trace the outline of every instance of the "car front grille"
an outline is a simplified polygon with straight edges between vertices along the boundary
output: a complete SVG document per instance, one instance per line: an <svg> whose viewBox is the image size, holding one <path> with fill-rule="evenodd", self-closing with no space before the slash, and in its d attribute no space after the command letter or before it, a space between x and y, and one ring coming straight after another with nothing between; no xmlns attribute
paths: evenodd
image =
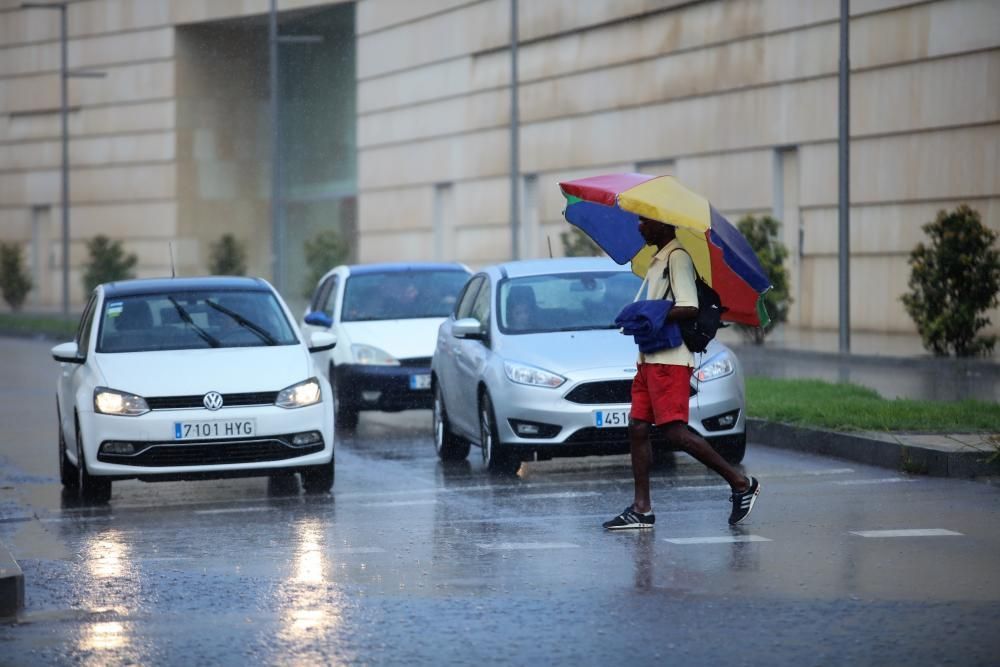
<svg viewBox="0 0 1000 667"><path fill-rule="evenodd" d="M235 441L207 441L176 443L151 443L136 455L115 455L99 452L98 461L123 465L153 467L219 465L274 461L289 459L321 451L324 446L322 442L302 447L291 447L283 436L271 438L259 438Z"/></svg>
<svg viewBox="0 0 1000 667"><path fill-rule="evenodd" d="M624 404L631 403L631 394L632 380L608 380L582 383L569 392L564 398L569 401L578 404L591 405ZM694 396L698 390L692 385L690 387L689 396Z"/></svg>
<svg viewBox="0 0 1000 667"><path fill-rule="evenodd" d="M432 359L431 357L421 357L417 358L408 358L399 360L401 366L406 367L414 368L429 369L431 365Z"/></svg>
<svg viewBox="0 0 1000 667"><path fill-rule="evenodd" d="M145 398L150 410L164 410L198 408L204 408L203 400L204 394L197 395L171 396L151 397ZM223 394L223 407L235 407L265 405L273 405L279 392L272 391L270 392L258 392Z"/></svg>

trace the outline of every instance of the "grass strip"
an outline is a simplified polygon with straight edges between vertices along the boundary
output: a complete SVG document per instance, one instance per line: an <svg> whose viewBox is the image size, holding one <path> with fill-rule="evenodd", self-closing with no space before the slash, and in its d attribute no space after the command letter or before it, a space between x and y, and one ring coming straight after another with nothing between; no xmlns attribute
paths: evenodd
<svg viewBox="0 0 1000 667"><path fill-rule="evenodd" d="M843 431L901 431L962 433L1000 430L1000 403L969 400L949 402L883 398L873 390L850 383L831 383L818 380L796 379L779 379L755 376L746 378L747 415L771 421L812 426Z"/></svg>
<svg viewBox="0 0 1000 667"><path fill-rule="evenodd" d="M19 335L39 335L50 338L56 339L73 340L77 327L79 318L65 319L60 315L49 315L0 313L0 333Z"/></svg>

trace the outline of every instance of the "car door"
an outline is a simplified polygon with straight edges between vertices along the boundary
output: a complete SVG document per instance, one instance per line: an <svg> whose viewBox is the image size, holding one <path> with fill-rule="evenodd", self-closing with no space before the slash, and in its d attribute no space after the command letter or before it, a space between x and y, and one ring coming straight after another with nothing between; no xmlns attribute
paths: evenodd
<svg viewBox="0 0 1000 667"><path fill-rule="evenodd" d="M59 411L62 431L66 440L68 449L75 458L75 398L80 388L81 383L90 373L85 364L93 362L89 350L97 305L97 294L95 291L88 301L80 320L75 338L77 343L78 355L88 359L84 364L70 363L61 363L58 391Z"/></svg>
<svg viewBox="0 0 1000 667"><path fill-rule="evenodd" d="M478 320L487 336L483 339L467 338L454 340L459 350L455 359L456 386L463 388L457 397L463 420L460 428L471 437L478 438L478 395L476 390L490 351L489 335L491 318L492 285L487 275L472 305L471 311L467 316Z"/></svg>
<svg viewBox="0 0 1000 667"><path fill-rule="evenodd" d="M481 286L485 280L485 275L479 274L471 278L461 292L457 301L454 313L440 326L433 362L438 384L453 429L467 435L467 429L462 425L468 423L468 416L461 414L461 408L458 397L468 389L460 384L457 368L457 360L462 351L459 339L453 336L452 326L456 320L469 316Z"/></svg>

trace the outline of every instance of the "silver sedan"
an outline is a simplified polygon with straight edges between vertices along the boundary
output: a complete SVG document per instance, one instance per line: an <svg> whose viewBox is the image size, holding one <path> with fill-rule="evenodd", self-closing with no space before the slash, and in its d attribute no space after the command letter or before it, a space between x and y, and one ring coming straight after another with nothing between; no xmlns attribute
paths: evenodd
<svg viewBox="0 0 1000 667"><path fill-rule="evenodd" d="M468 281L451 316L440 326L432 364L433 411L435 446L442 460L466 459L472 443L479 445L487 469L502 473L514 473L524 460L628 452L627 424L637 351L632 338L622 335L612 322L623 306L632 301L642 282L627 269L603 258L567 258L503 263L485 268ZM732 463L743 459L746 440L745 396L742 369L731 349L714 340L706 352L695 355L696 366L691 383L689 426L705 437ZM654 434L654 448L659 454L670 447Z"/></svg>

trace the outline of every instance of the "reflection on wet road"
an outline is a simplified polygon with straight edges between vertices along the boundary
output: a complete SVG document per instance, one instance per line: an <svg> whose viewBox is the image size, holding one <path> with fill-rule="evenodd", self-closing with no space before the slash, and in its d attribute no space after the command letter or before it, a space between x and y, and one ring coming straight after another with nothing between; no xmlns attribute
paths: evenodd
<svg viewBox="0 0 1000 667"><path fill-rule="evenodd" d="M992 664L997 654L1000 586L995 556L1000 552L1000 494L989 484L924 478L752 445L745 464L764 481L761 499L748 523L734 529L726 525L728 489L715 477L684 455L655 475L653 495L658 521L654 532L608 534L599 526L631 498L631 477L625 456L527 463L515 479L486 475L474 447L467 462L445 465L434 458L428 411L363 416L357 433L339 441L337 481L331 496L305 496L294 479L255 479L189 483L116 482L111 504L90 508L60 494L48 405L18 411L0 406L5 431L0 439L0 538L25 569L27 606L16 622L0 626L0 664L434 664L700 664L752 660L783 664ZM27 414L41 425L16 443L5 428Z"/></svg>

